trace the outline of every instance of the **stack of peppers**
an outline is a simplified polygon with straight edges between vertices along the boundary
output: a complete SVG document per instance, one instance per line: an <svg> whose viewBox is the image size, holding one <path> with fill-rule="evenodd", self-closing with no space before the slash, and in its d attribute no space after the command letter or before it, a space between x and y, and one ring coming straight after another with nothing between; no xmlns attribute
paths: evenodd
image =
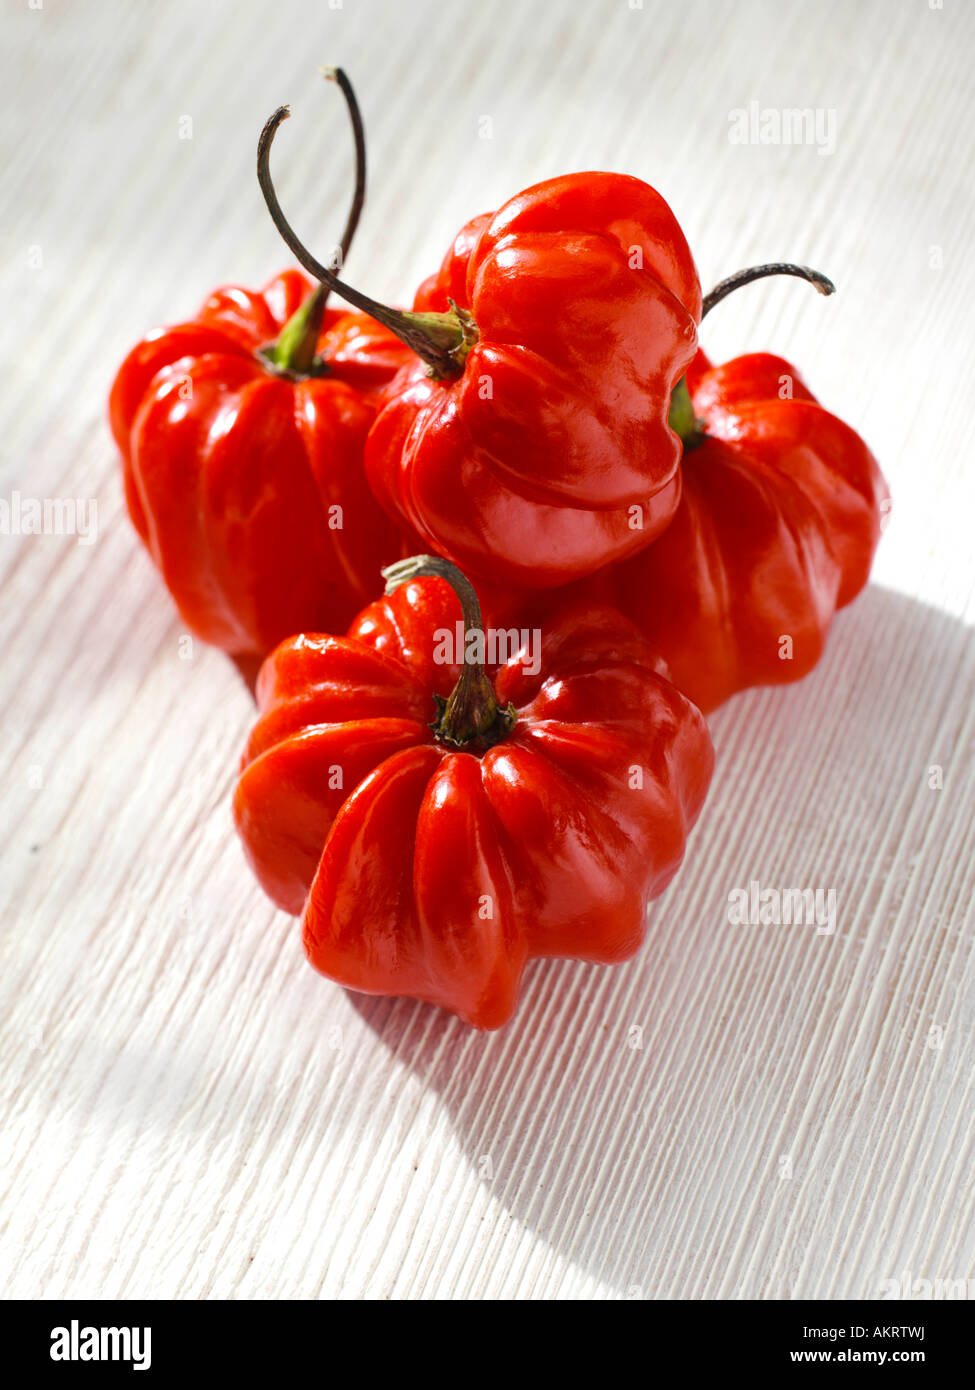
<svg viewBox="0 0 975 1390"><path fill-rule="evenodd" d="M834 288L822 274L791 264L762 265L729 278L703 299L688 243L658 192L634 177L594 172L551 178L465 225L408 311L379 304L339 278L366 191L362 117L344 72L334 69L356 138L356 188L336 267L321 264L294 235L274 192L268 156L287 107L270 117L258 143L258 178L273 221L306 273L288 269L258 293L232 286L215 291L194 320L149 334L122 363L109 400L131 519L193 634L226 650L254 682L259 715L244 752L233 804L236 824L258 880L276 905L301 918L305 950L315 968L354 990L428 1000L478 1028L497 1028L513 1015L526 961L550 955L613 963L633 955L644 937L648 904L674 877L709 787L714 755L704 715L744 687L798 680L818 662L833 616L865 586L889 500L876 460L855 432L822 407L786 360L760 352L715 367L697 345L701 319L734 289L771 273L800 276L826 295Z"/></svg>

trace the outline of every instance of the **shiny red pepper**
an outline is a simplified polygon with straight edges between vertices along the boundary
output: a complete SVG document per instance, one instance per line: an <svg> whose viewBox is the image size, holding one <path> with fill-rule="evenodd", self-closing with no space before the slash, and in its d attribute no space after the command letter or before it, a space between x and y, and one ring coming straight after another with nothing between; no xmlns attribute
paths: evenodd
<svg viewBox="0 0 975 1390"><path fill-rule="evenodd" d="M685 448L683 498L671 527L646 552L602 575L593 589L631 615L668 664L675 683L705 712L745 687L796 681L808 673L820 658L835 611L850 603L866 584L888 505L888 491L874 456L857 434L817 402L788 361L769 354L750 354L713 368L700 351L686 377L697 422L690 427Z"/></svg>
<svg viewBox="0 0 975 1390"><path fill-rule="evenodd" d="M693 259L673 214L655 189L631 176L599 172L567 175L538 184L462 230L433 284L425 284L412 313L391 312L335 277L299 242L280 208L268 169L271 140L288 111L284 107L268 121L259 146L259 176L272 218L301 264L334 291L400 333L420 358L396 384L370 433L365 460L373 491L391 514L468 572L498 584L542 588L561 585L640 550L668 525L680 501L680 440L667 422L672 390L693 357L702 298Z"/></svg>
<svg viewBox="0 0 975 1390"><path fill-rule="evenodd" d="M117 375L110 398L110 420L122 455L128 513L164 579L190 632L236 655L262 656L285 636L306 628L342 630L377 590L377 567L404 552L397 529L371 496L362 467L364 441L376 411L377 393L403 363L404 349L389 332L363 315L327 310L313 347L328 366L324 374L284 373L259 355L307 301L312 287L298 271L286 271L258 293L231 286L212 294L194 321L152 333L130 353Z"/></svg>
<svg viewBox="0 0 975 1390"><path fill-rule="evenodd" d="M808 673L820 658L835 611L852 601L865 585L889 504L887 488L873 454L853 430L820 406L788 361L768 354L751 354L714 368L700 350L671 400L670 421L684 442L682 499L670 528L636 556L561 589L542 594L497 588L490 597L495 622L539 624L554 607L582 598L614 605L634 619L667 663L676 685L706 713L747 686L793 682ZM752 267L724 280L704 298L702 317L735 289L772 274L803 278L825 296L834 293L832 282L818 272L788 262Z"/></svg>
<svg viewBox="0 0 975 1390"><path fill-rule="evenodd" d="M377 567L406 552L398 531L372 497L362 472L363 445L382 390L410 355L394 335L365 315L326 308L327 293L293 269L275 278L259 293L232 286L214 292L193 321L151 333L129 353L116 378L110 397L110 422L123 458L126 499L131 519L167 584L190 631L249 664L294 631L311 628L341 630L377 591ZM365 194L365 149L361 118L349 81L341 70L329 71L345 97L356 143L356 187L340 249L343 257L349 249Z"/></svg>
<svg viewBox="0 0 975 1390"><path fill-rule="evenodd" d="M601 963L630 957L644 938L647 902L662 891L680 866L688 831L699 814L712 773L713 754L704 719L664 676L662 664L634 625L614 610L583 603L552 617L546 625L536 672L531 639L497 669L493 686L483 666L463 660L456 624L468 642L482 628L476 597L452 567L428 559L394 566L389 579L400 588L364 611L346 638L302 635L283 643L266 661L257 684L260 715L244 754L233 809L246 852L264 888L286 911L302 911L305 948L315 968L344 985L370 994L407 995L441 1005L476 1027L498 1028L514 1011L524 964L533 956L570 956ZM414 576L447 573L464 598L463 608L442 579Z"/></svg>

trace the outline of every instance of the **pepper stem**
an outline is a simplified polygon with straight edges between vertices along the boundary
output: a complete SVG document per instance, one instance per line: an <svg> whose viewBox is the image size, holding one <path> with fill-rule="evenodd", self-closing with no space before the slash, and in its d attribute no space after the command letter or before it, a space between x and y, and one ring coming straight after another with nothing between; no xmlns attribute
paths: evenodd
<svg viewBox="0 0 975 1390"><path fill-rule="evenodd" d="M702 305L702 319L730 293L758 279L780 275L797 277L807 281L822 295L827 296L835 293L835 286L825 275L811 268L791 263L768 263L739 271L723 280L704 297Z"/></svg>
<svg viewBox="0 0 975 1390"><path fill-rule="evenodd" d="M464 628L463 670L448 699L435 695L439 717L430 725L438 741L454 747L483 751L507 737L516 722L516 709L511 703L504 710L499 706L494 689L483 669L483 660L476 657L478 649L483 653L485 645L482 613L476 591L467 577L451 562L435 556L417 555L388 566L381 571L386 584L385 594L390 594L405 583L424 576L439 577L449 584L460 601ZM471 634L475 634L475 642L470 641Z"/></svg>
<svg viewBox="0 0 975 1390"><path fill-rule="evenodd" d="M317 355L317 346L329 292L326 286L320 284L308 296L286 324L277 340L261 347L257 355L277 374L298 380L325 374L328 366ZM344 70L340 68L321 68L322 75L339 86L345 101L352 128L355 148L355 186L352 200L339 247L339 263L344 265L360 219L366 191L366 152L364 127L355 92Z"/></svg>
<svg viewBox="0 0 975 1390"><path fill-rule="evenodd" d="M275 192L269 169L270 150L276 132L281 123L290 116L290 108L283 106L278 108L266 122L258 142L257 163L258 180L271 217L281 236L301 265L324 286L386 327L424 361L431 376L440 379L459 374L477 334L476 326L469 314L463 315L455 308L446 313L415 313L393 309L374 300L342 281L307 250L287 221Z"/></svg>
<svg viewBox="0 0 975 1390"><path fill-rule="evenodd" d="M320 286L309 294L285 325L277 339L260 347L256 352L263 364L276 374L296 381L323 375L328 371L327 364L316 352L324 316L327 297Z"/></svg>
<svg viewBox="0 0 975 1390"><path fill-rule="evenodd" d="M827 296L835 293L835 285L823 274L811 268L791 263L768 263L739 271L718 283L702 301L702 319L730 293L756 280L777 275L792 276L806 280L822 295ZM682 440L685 452L694 448L702 442L706 434L703 422L695 416L692 399L685 378L681 378L672 394L668 417L669 426Z"/></svg>

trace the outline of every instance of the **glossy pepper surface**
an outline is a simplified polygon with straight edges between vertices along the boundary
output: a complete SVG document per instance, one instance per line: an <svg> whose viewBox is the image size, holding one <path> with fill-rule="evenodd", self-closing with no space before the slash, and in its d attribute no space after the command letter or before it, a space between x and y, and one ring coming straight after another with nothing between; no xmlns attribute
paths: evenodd
<svg viewBox="0 0 975 1390"><path fill-rule="evenodd" d="M497 585L544 589L565 584L642 548L668 524L680 499L680 440L667 421L671 392L694 354L702 301L694 262L676 220L659 193L635 177L597 172L559 177L534 186L460 231L435 280L425 282L411 312L390 310L339 279L304 247L285 217L270 177L269 158L274 134L289 112L282 106L266 122L258 147L258 177L273 221L299 262L329 289L392 328L417 355L395 384L367 440L366 465L374 493L392 515L434 549L476 577Z"/></svg>
<svg viewBox="0 0 975 1390"><path fill-rule="evenodd" d="M305 948L313 966L344 985L370 993L411 996L441 1005L477 1027L497 1028L514 1012L523 966L533 956L570 956L597 962L620 961L635 952L645 933L647 903L674 877L709 784L714 756L703 717L665 677L662 664L633 624L614 610L582 602L551 618L544 629L537 672L527 646L492 668L494 684L480 690L492 712L481 735L451 744L446 724L467 665L436 659L442 642L462 618L458 599L442 579L413 579L365 610L345 638L301 635L284 642L266 661L257 684L260 715L247 747L235 796L235 817L249 858L265 890L284 909L302 913Z"/></svg>
<svg viewBox="0 0 975 1390"><path fill-rule="evenodd" d="M587 173L548 180L511 199L492 217L478 219L460 232L434 283L426 283L414 306L418 311L455 312L470 326L459 375L435 379L420 362L404 377L370 433L366 458L371 482L378 498L431 545L474 575L533 588L559 585L639 549L667 525L679 500L680 442L667 424L671 390L693 356L701 301L696 269L677 221L659 194L637 178L607 173ZM634 526L630 507L639 507L640 526Z"/></svg>
<svg viewBox="0 0 975 1390"><path fill-rule="evenodd" d="M866 583L889 503L886 485L872 453L853 430L819 404L788 361L766 353L745 355L714 368L700 351L686 378L700 429L686 442L682 499L671 527L646 552L598 577L591 589L628 612L667 662L675 683L705 712L745 687L798 681L819 661L835 611L852 601Z"/></svg>
<svg viewBox="0 0 975 1390"><path fill-rule="evenodd" d="M277 340L313 292L308 280L298 271L285 271L259 293L229 286L210 295L196 319L151 333L133 349L118 372L110 397L110 422L123 459L125 491L130 518L163 577L188 628L200 638L238 656L263 657L282 637L306 628L342 630L378 589L377 567L404 552L397 529L371 495L362 469L363 443L376 412L378 393L404 363L405 350L393 335L363 314L325 309L309 374L277 370L258 350Z"/></svg>

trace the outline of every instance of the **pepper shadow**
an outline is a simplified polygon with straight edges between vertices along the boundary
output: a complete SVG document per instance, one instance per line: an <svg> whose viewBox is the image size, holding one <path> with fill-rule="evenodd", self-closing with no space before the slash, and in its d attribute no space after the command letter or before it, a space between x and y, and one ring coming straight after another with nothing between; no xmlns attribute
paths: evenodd
<svg viewBox="0 0 975 1390"><path fill-rule="evenodd" d="M812 1189L825 1175L813 1171L784 1184L776 1163L795 1113L822 1082L808 1040L821 1023L825 1047L841 1004L869 1010L875 957L905 945L889 941L889 911L871 885L894 834L901 845L884 869L910 885L913 856L903 850L951 796L929 786L929 765L938 764L957 794L972 762L959 747L965 706L951 692L975 689L975 632L949 614L873 586L837 618L824 658L813 674L794 686L745 692L714 713L711 723L718 759L714 784L677 879L651 908L647 941L633 961L610 968L563 960L531 964L516 1018L499 1033L479 1034L431 1006L348 993L348 1000L385 1047L439 1095L450 1126L491 1201L553 1251L543 1285L526 1282L524 1292L554 1298L564 1275L596 1296L665 1298L759 1296L759 1289L726 1291L728 1264L741 1236L742 1210L783 1203L775 1222L792 1236L816 1214ZM753 879L782 886L835 886L842 905L834 938L805 927L731 927L727 894ZM792 1284L803 1253L797 1235L794 1249L770 1249L769 1265L783 1266L761 1297L812 1296ZM836 1075L850 1107L882 1103ZM463 1287L491 1297L493 1272L487 1263ZM768 950L754 940L757 931L777 933Z"/></svg>

